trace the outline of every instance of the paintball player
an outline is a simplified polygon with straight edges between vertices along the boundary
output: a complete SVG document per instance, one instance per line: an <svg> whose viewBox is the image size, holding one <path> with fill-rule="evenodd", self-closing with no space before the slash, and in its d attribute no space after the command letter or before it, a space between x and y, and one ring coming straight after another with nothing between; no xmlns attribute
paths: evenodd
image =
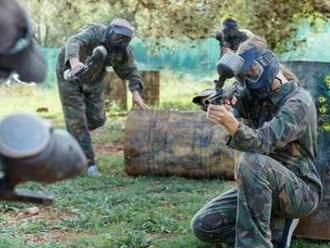
<svg viewBox="0 0 330 248"><path fill-rule="evenodd" d="M239 30L237 22L233 19L232 18L228 18L223 21L222 26L220 30L216 32L215 37L219 42L220 52L220 57L229 52L236 52L240 44L249 38L251 38L248 36L253 36L253 35L243 31Z"/></svg>
<svg viewBox="0 0 330 248"><path fill-rule="evenodd" d="M74 176L82 172L87 162L85 157L79 145L75 140L68 132L61 130L54 130L50 127L49 123L36 116L25 114L15 114L6 117L0 120L0 169L2 173L0 177L0 199L19 201L43 204L50 204L53 200L46 195L34 192L20 191L15 189L16 184L31 181L50 183ZM41 82L45 79L47 72L47 66L46 61L42 58L40 49L34 40L29 19L22 8L13 0L0 0L0 79L7 79L12 73L16 72L22 81L29 82Z"/></svg>
<svg viewBox="0 0 330 248"><path fill-rule="evenodd" d="M218 244L226 244L235 248L268 247L284 248L290 246L291 237L299 219L311 213L318 205L321 196L322 186L320 178L316 169L317 133L317 115L315 105L310 94L298 85L298 80L289 80L282 72L278 59L270 50L258 47L255 41L249 39L242 43L236 53L227 54L220 59L217 66L218 72L230 71L243 85L244 90L234 98L224 100L224 105L209 104L207 111L207 118L218 125L222 125L227 131L229 135L228 146L242 152L236 164L236 172L237 186L213 199L195 214L192 221L192 231L200 239L207 242ZM237 108L240 115L247 122L241 122L231 114L230 108ZM240 100L240 105L236 106L236 100Z"/></svg>
<svg viewBox="0 0 330 248"><path fill-rule="evenodd" d="M100 175L94 160L94 153L89 132L101 126L105 123L106 119L104 107L104 84L103 79L105 75L107 66L112 66L116 74L122 79L127 79L129 82L129 89L132 93L132 102L144 110L146 106L140 94L143 88L143 83L134 62L133 52L129 44L133 36L133 28L129 22L124 19L116 18L107 26L100 24L90 24L83 28L76 34L69 38L65 46L61 48L58 55L56 68L58 87L66 123L67 129L78 141L85 153L88 160L88 166L87 175L92 176ZM73 80L63 75L70 69L71 75L80 75ZM93 54L103 54L94 59ZM80 71L84 71L83 73L79 74Z"/></svg>

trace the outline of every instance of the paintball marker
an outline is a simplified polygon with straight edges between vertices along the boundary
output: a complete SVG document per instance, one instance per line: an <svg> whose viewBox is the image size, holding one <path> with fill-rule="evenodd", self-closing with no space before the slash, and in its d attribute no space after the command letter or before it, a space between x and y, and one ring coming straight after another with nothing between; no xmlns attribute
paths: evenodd
<svg viewBox="0 0 330 248"><path fill-rule="evenodd" d="M17 201L48 205L52 203L53 198L45 194L28 191L15 190L16 185L22 183L29 181L33 181L43 183L53 183L80 174L86 166L87 162L85 156L76 140L67 132L63 130L53 130L48 123L36 116L25 114L15 114L7 117L0 121L0 168L4 174L0 178L0 199L12 201Z"/></svg>
<svg viewBox="0 0 330 248"><path fill-rule="evenodd" d="M207 111L208 105L211 104L217 105L221 105L223 101L223 87L226 80L226 78L220 76L218 80L214 80L215 85L215 89L207 89L205 90L197 96L193 98L192 102L200 106L203 111Z"/></svg>
<svg viewBox="0 0 330 248"><path fill-rule="evenodd" d="M82 80L92 80L93 75L95 75L98 73L95 71L103 69L102 68L101 64L102 65L106 58L108 54L107 49L103 46L98 46L93 50L92 55L88 56L85 62L85 65L81 67L78 71L73 72L69 69L66 70L63 75L65 80L78 82Z"/></svg>
<svg viewBox="0 0 330 248"><path fill-rule="evenodd" d="M237 75L241 68L244 62L243 58L233 53L227 53L221 58L217 64L217 71L219 75L219 79L214 81L215 85L215 89L209 89L205 90L199 95L194 97L192 102L202 107L202 111L206 111L209 104L221 105L223 102L223 87L226 80L233 77Z"/></svg>

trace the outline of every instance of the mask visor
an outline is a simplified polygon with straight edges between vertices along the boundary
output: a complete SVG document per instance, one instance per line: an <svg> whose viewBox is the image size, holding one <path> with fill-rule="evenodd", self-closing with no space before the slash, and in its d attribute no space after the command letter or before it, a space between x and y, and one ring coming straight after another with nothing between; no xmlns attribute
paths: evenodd
<svg viewBox="0 0 330 248"><path fill-rule="evenodd" d="M256 83L260 80L262 73L263 75L264 70L262 66L258 61L254 61L249 67L248 69L243 72L238 74L236 77L237 80L241 82L243 82L247 85L252 85Z"/></svg>

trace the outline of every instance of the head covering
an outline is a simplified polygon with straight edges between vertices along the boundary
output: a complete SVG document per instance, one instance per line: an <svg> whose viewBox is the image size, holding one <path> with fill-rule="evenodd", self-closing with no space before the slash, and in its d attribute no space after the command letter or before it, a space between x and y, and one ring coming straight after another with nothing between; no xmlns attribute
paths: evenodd
<svg viewBox="0 0 330 248"><path fill-rule="evenodd" d="M132 26L127 20L120 18L115 18L109 25L106 31L106 35L107 45L111 50L124 51L125 51L129 44L134 34L134 30ZM117 39L114 37L117 36L117 38L121 36L121 38Z"/></svg>
<svg viewBox="0 0 330 248"><path fill-rule="evenodd" d="M117 34L121 34L129 37L132 38L134 34L134 29L130 23L126 20L121 18L115 18L110 24L110 25L112 28L113 32Z"/></svg>
<svg viewBox="0 0 330 248"><path fill-rule="evenodd" d="M40 48L33 39L33 36L30 21L21 7L13 0L1 0L0 5L0 70L9 71L14 71L19 74L21 80L27 82L40 82L45 79L47 71L47 65L41 54Z"/></svg>
<svg viewBox="0 0 330 248"><path fill-rule="evenodd" d="M226 18L223 22L223 24L222 22L223 28L221 29L226 30L230 29L233 30L237 30L238 28L237 22L234 19L230 18Z"/></svg>
<svg viewBox="0 0 330 248"><path fill-rule="evenodd" d="M235 77L252 93L260 98L268 97L271 93L271 87L274 80L279 71L279 62L277 57L273 54L271 50L264 48L260 49L253 47L249 49L242 52L232 53L225 54L219 61L217 64L217 70L220 75L226 78L230 78ZM250 69L253 69L251 73Z"/></svg>
<svg viewBox="0 0 330 248"><path fill-rule="evenodd" d="M258 70L260 75L256 75L256 78L253 80L246 78L245 81L245 86L251 91L255 90L259 92L265 91L266 95L270 93L272 84L278 73L280 69L279 62L278 58L274 55L272 51L268 49L258 49L254 47L238 55L244 59L244 63L241 69L241 72L244 73L248 68L254 64L258 65L262 70Z"/></svg>

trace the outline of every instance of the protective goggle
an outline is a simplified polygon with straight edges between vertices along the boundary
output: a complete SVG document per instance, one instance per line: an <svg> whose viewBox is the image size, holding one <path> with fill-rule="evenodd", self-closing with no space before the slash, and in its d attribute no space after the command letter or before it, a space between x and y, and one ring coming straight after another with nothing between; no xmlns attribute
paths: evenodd
<svg viewBox="0 0 330 248"><path fill-rule="evenodd" d="M119 34L114 32L111 34L111 38L113 41L120 42L129 42L131 39L131 37L121 34Z"/></svg>
<svg viewBox="0 0 330 248"><path fill-rule="evenodd" d="M263 66L257 61L254 61L247 69L242 72L239 73L236 77L236 79L242 83L248 84L252 84L257 82L260 80L262 73L263 75L264 70Z"/></svg>

